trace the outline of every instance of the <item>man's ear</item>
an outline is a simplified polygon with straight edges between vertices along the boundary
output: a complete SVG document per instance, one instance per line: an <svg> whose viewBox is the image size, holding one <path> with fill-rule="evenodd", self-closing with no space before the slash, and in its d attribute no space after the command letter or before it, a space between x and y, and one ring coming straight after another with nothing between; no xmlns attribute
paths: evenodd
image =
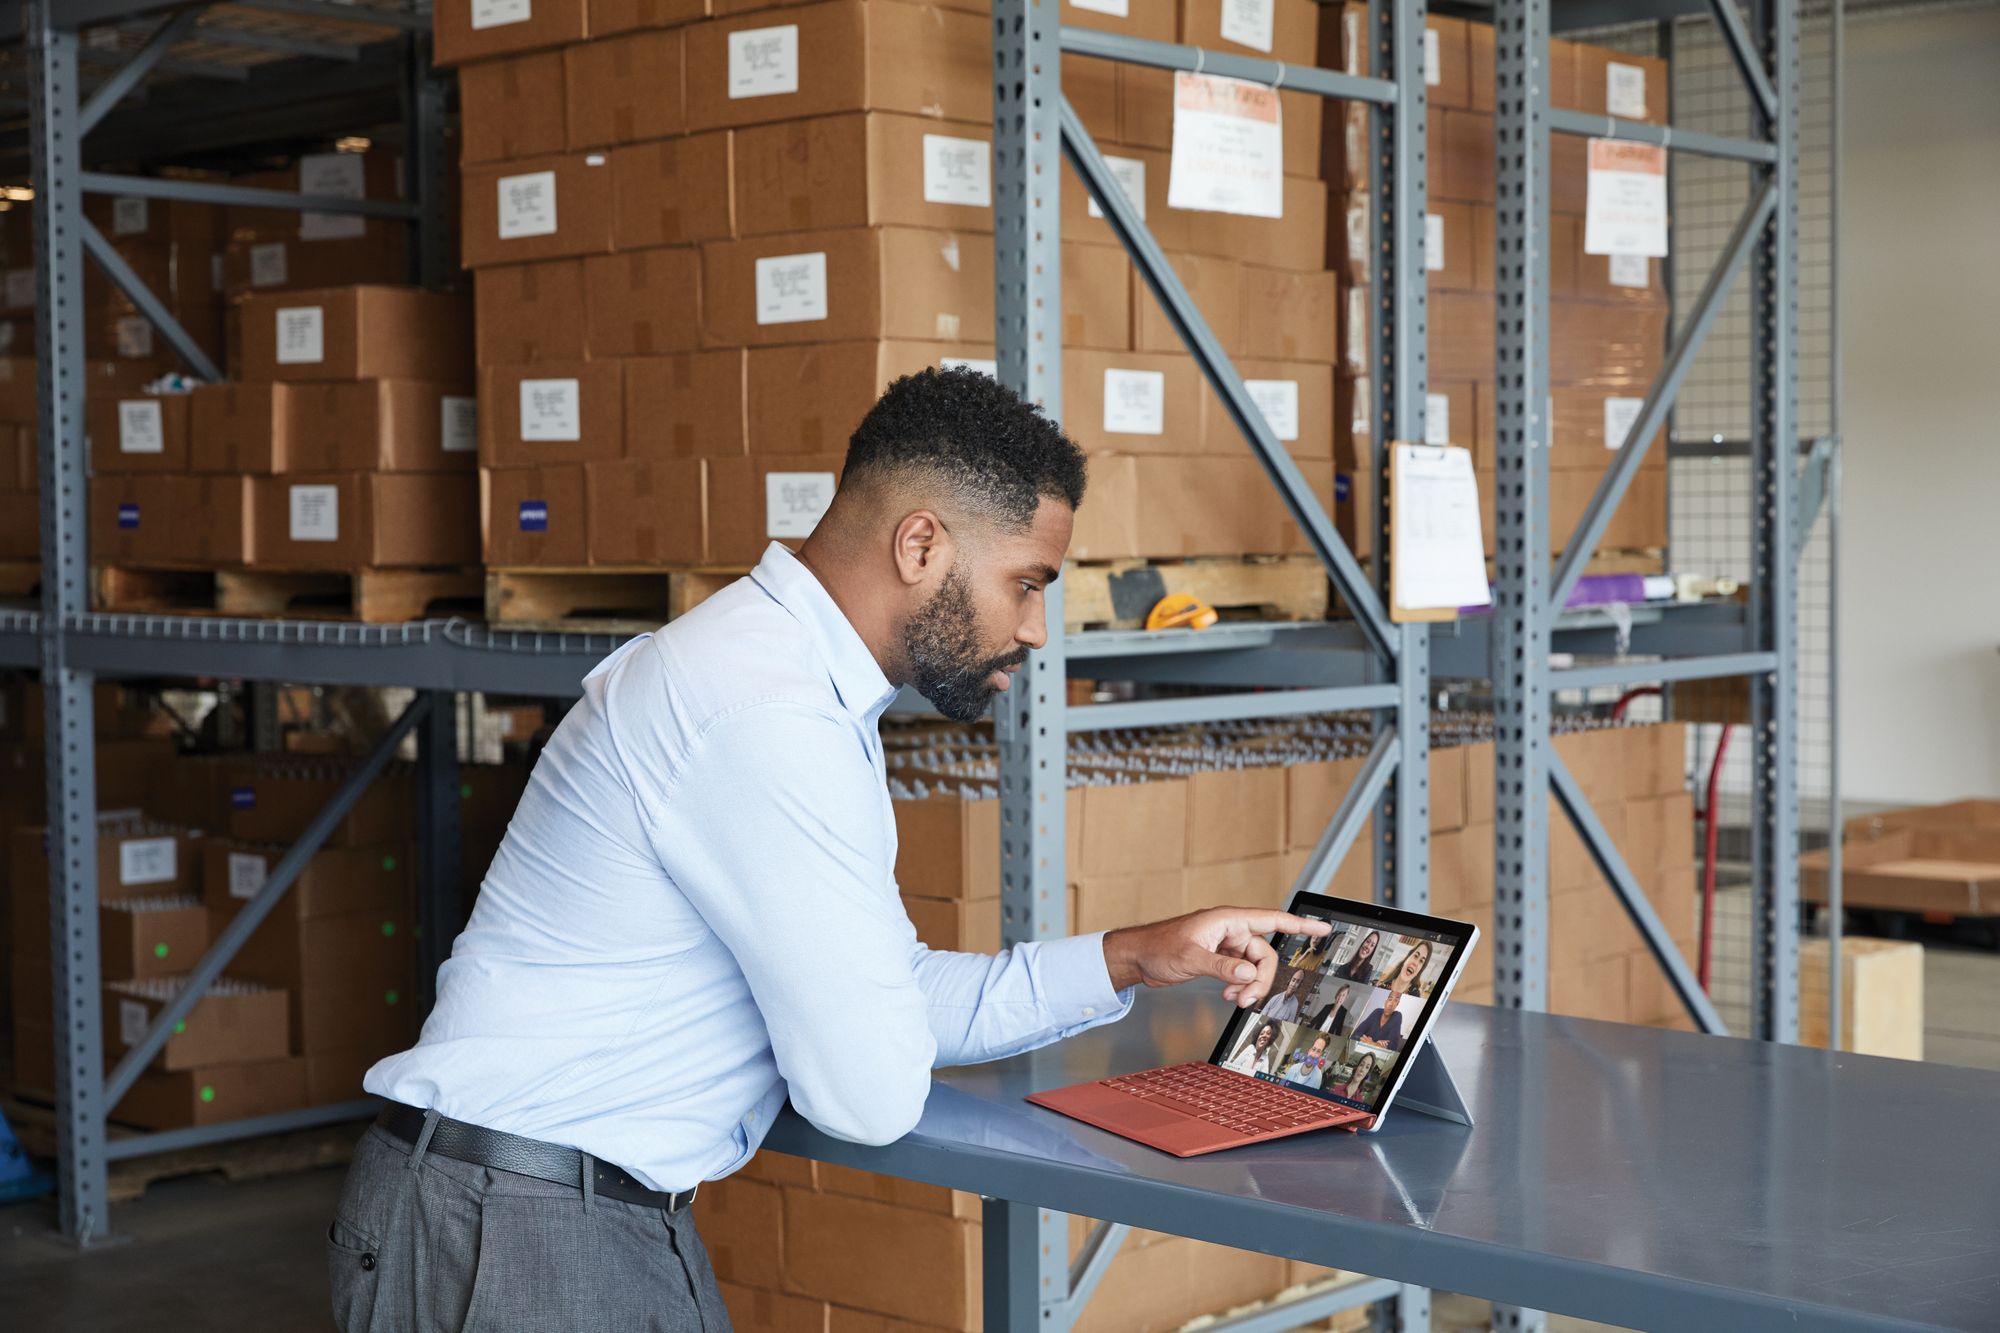
<svg viewBox="0 0 2000 1333"><path fill-rule="evenodd" d="M914 511L903 518L894 529L892 554L900 580L907 586L914 586L927 582L949 567L954 545L951 536L935 512L926 509Z"/></svg>

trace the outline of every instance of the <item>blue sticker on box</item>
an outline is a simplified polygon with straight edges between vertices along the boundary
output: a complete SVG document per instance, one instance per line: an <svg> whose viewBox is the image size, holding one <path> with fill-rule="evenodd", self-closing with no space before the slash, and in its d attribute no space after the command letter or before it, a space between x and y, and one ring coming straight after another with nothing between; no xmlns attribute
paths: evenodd
<svg viewBox="0 0 2000 1333"><path fill-rule="evenodd" d="M244 810L256 808L256 795L254 787L245 786L233 787L230 793L231 808Z"/></svg>
<svg viewBox="0 0 2000 1333"><path fill-rule="evenodd" d="M1351 496L1352 480L1349 474L1335 474L1334 495L1337 503L1347 502Z"/></svg>
<svg viewBox="0 0 2000 1333"><path fill-rule="evenodd" d="M548 525L548 507L545 501L537 500L524 500L519 503L519 529L525 532L546 532Z"/></svg>
<svg viewBox="0 0 2000 1333"><path fill-rule="evenodd" d="M140 521L140 506L137 502L119 503L117 514L117 526L121 529L137 529Z"/></svg>

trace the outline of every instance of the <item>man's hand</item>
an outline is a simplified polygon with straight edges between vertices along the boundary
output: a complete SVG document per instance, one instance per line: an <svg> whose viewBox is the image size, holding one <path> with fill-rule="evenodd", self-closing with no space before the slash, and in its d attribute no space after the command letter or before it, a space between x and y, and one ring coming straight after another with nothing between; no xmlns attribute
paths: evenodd
<svg viewBox="0 0 2000 1333"><path fill-rule="evenodd" d="M1166 987L1201 978L1218 978L1226 983L1224 995L1241 1009L1259 1002L1270 990L1279 958L1263 936L1274 932L1287 935L1326 936L1332 929L1328 922L1304 918L1273 909L1218 907L1145 925L1109 931L1104 938L1104 952L1112 986L1119 991L1133 986Z"/></svg>

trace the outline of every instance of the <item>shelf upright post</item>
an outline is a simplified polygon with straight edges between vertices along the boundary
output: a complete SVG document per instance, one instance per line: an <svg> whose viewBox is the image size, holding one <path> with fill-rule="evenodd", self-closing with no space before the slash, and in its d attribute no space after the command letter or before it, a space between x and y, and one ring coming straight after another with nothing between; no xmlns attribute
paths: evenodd
<svg viewBox="0 0 2000 1333"><path fill-rule="evenodd" d="M1059 421L1062 414L1059 194L1064 170L1061 148L1060 7L1058 0L994 0L994 165L997 356L999 379ZM995 735L1000 754L1002 941L1006 946L1066 933L1065 799L1067 691L1062 580L1044 593L1049 638L995 705ZM1062 1214L1011 1201L990 1198L983 1207L986 1233L985 1327L1017 1333L1058 1325L1069 1296L1067 1220Z"/></svg>
<svg viewBox="0 0 2000 1333"><path fill-rule="evenodd" d="M404 106L408 143L406 156L407 196L418 205L411 256L412 278L417 285L436 290L450 284L454 276L447 214L450 162L446 146L448 76L440 73L432 64L432 40L427 24L425 30L409 33L404 41L406 70ZM414 0L413 12L429 15L431 0Z"/></svg>
<svg viewBox="0 0 2000 1333"><path fill-rule="evenodd" d="M41 476L42 613L40 662L44 687L52 1001L58 1172L58 1233L82 1247L109 1238L97 897L92 675L69 667L62 629L69 619L87 612L82 239L78 32L62 25L47 0L22 8L28 36L31 92L30 142L35 224L37 407Z"/></svg>
<svg viewBox="0 0 2000 1333"><path fill-rule="evenodd" d="M437 969L448 955L457 933L463 928L466 914L460 852L460 801L469 793L461 788L459 772L457 692L450 690L426 690L430 705L418 731L417 795L419 964L416 1001L419 1013L427 1016L435 1001Z"/></svg>
<svg viewBox="0 0 2000 1333"><path fill-rule="evenodd" d="M1797 551L1793 531L1797 494L1798 195L1800 72L1798 0L1761 0L1753 7L1757 44L1776 92L1774 111L1753 110L1757 125L1778 149L1774 162L1754 169L1757 183L1774 186L1778 203L1753 254L1751 489L1753 531L1750 618L1759 647L1774 653L1773 670L1750 677L1752 737L1752 1035L1788 1043L1798 1041L1798 938L1799 752Z"/></svg>

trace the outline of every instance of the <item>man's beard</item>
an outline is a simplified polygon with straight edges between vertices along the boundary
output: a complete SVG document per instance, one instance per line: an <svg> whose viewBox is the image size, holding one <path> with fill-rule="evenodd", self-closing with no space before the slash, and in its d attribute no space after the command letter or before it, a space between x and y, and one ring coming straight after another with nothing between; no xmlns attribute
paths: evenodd
<svg viewBox="0 0 2000 1333"><path fill-rule="evenodd" d="M976 635L976 622L967 585L958 568L950 568L936 594L908 620L904 632L904 648L913 673L912 684L939 712L953 721L970 722L984 716L998 691L986 678L994 671L1025 662L1028 649L1020 646L998 656L982 657Z"/></svg>

